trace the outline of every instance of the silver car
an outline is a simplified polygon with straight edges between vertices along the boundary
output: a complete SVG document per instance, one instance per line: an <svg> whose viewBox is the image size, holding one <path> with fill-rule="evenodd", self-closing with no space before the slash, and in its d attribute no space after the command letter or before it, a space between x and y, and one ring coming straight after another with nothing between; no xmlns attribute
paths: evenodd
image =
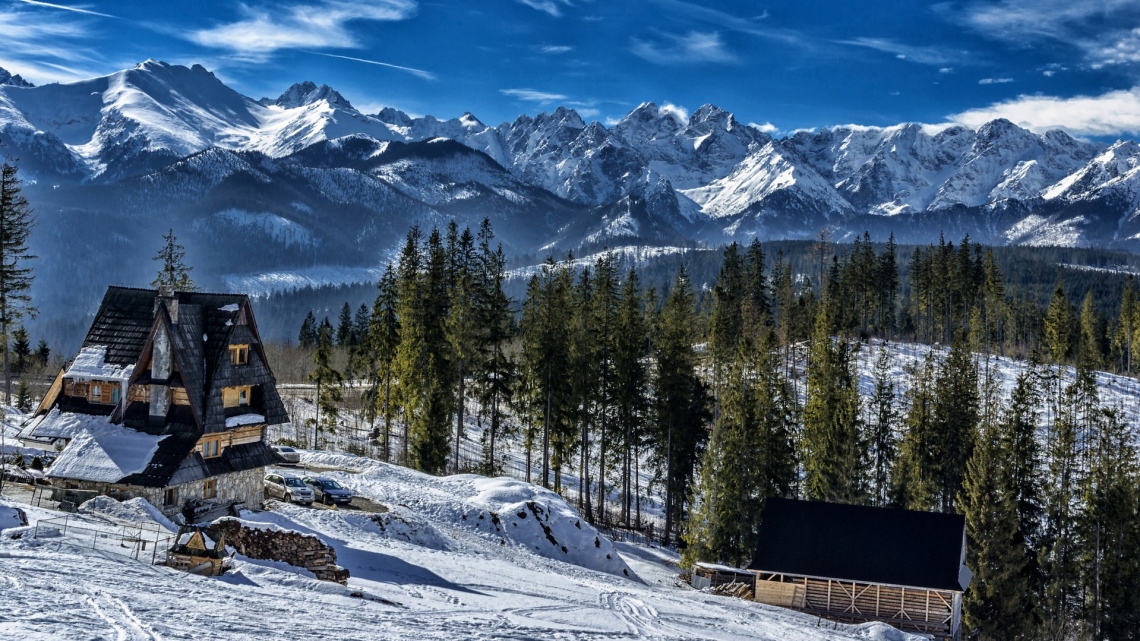
<svg viewBox="0 0 1140 641"><path fill-rule="evenodd" d="M290 447L281 445L271 445L270 448L275 458L282 463L294 465L300 463L300 454L294 449Z"/></svg>
<svg viewBox="0 0 1140 641"><path fill-rule="evenodd" d="M274 473L265 475L263 484L267 498L278 498L282 500L305 505L311 505L314 500L313 492L299 477Z"/></svg>

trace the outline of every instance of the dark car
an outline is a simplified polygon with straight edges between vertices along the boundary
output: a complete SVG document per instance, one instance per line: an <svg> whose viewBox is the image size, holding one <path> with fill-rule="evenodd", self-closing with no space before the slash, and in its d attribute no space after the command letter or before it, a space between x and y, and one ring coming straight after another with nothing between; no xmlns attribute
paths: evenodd
<svg viewBox="0 0 1140 641"><path fill-rule="evenodd" d="M352 501L353 495L349 490L337 482L333 480L322 477L303 477L303 482L311 488L317 500L328 505L337 504L347 504Z"/></svg>

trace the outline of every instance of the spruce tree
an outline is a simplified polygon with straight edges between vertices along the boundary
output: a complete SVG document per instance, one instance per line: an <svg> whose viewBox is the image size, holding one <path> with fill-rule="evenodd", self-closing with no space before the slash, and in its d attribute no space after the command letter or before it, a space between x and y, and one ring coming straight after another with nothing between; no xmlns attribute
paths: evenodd
<svg viewBox="0 0 1140 641"><path fill-rule="evenodd" d="M966 465L971 455L979 419L978 371L973 357L960 334L939 368L934 390L933 439L931 445L935 457L938 483L936 490L940 503L939 508L945 512L952 512L966 472Z"/></svg>
<svg viewBox="0 0 1140 641"><path fill-rule="evenodd" d="M32 411L34 405L29 384L25 378L20 377L17 387L17 391L16 408L22 412L27 413Z"/></svg>
<svg viewBox="0 0 1140 641"><path fill-rule="evenodd" d="M32 268L27 263L37 257L30 253L27 242L35 222L31 207L22 191L22 182L15 164L5 161L0 167L0 338L6 347L11 337L12 328L28 317L35 317L37 310L32 304L30 292L33 278ZM11 405L11 378L9 351L4 349L5 402Z"/></svg>
<svg viewBox="0 0 1140 641"><path fill-rule="evenodd" d="M351 347L353 332L352 312L349 303L345 302L342 307L339 316L335 339L337 346L346 348Z"/></svg>
<svg viewBox="0 0 1140 641"><path fill-rule="evenodd" d="M185 264L185 247L178 243L172 228L162 237L165 244L152 259L162 264L155 279L151 283L151 287L161 291L174 292L186 292L195 291L196 287L189 275L193 268Z"/></svg>
<svg viewBox="0 0 1140 641"><path fill-rule="evenodd" d="M369 323L369 342L374 355L373 384L377 391L374 395L377 407L373 415L380 414L383 418L384 424L382 441L383 461L391 461L391 423L394 415L393 392L397 352L400 341L400 330L398 314L399 297L397 279L393 266L389 263L378 285L379 293L374 303Z"/></svg>
<svg viewBox="0 0 1140 641"><path fill-rule="evenodd" d="M51 350L45 339L40 339L31 359L40 367L46 367L49 362L51 354Z"/></svg>
<svg viewBox="0 0 1140 641"><path fill-rule="evenodd" d="M13 371L21 375L26 372L31 361L31 351L30 340L27 332L25 328L21 326L13 332L11 350L15 360L13 364Z"/></svg>
<svg viewBox="0 0 1140 641"><path fill-rule="evenodd" d="M323 327L319 333L317 349L314 355L314 367L309 376L309 380L316 385L316 415L313 421L314 430L313 441L313 449L319 449L319 432L335 433L343 395L342 391L343 377L341 373L334 369L331 362L333 349L331 327Z"/></svg>
<svg viewBox="0 0 1140 641"><path fill-rule="evenodd" d="M465 401L467 394L467 382L481 359L481 335L485 328L480 322L479 303L485 296L482 290L486 283L481 279L476 262L475 240L468 227L464 229L453 243L449 243L451 271L448 287L451 297L445 329L454 368L456 423L453 467L458 473L460 464L459 455L464 432Z"/></svg>
<svg viewBox="0 0 1140 641"><path fill-rule="evenodd" d="M483 359L478 363L477 394L483 407L490 410L490 426L483 433L483 458L482 473L493 476L501 474L501 464L496 449L498 436L505 431L503 417L513 395L517 378L516 366L507 348L516 331L511 301L504 292L506 259L501 244L492 249L493 233L488 219L483 219L478 235L478 263L483 285L481 290L483 298L478 307L480 325L484 328L480 350Z"/></svg>
<svg viewBox="0 0 1140 641"><path fill-rule="evenodd" d="M404 430L400 463L410 466L410 430L412 419L422 411L426 372L424 316L422 301L425 295L421 276L424 260L421 244L423 239L419 226L413 226L408 232L398 260L396 275L397 284L395 290L398 294L397 313L400 329L400 338L393 367L396 381L395 396L403 417Z"/></svg>
<svg viewBox="0 0 1140 641"><path fill-rule="evenodd" d="M866 422L871 456L869 486L872 505L883 506L889 502L891 473L897 453L897 436L899 415L897 408L896 384L890 369L890 356L885 343L881 346L873 371L873 392L867 404L868 418Z"/></svg>
<svg viewBox="0 0 1140 641"><path fill-rule="evenodd" d="M1050 303L1047 309L1044 321L1044 330L1045 344L1054 363L1064 363L1072 349L1074 314L1065 294L1063 286L1059 278Z"/></svg>
<svg viewBox="0 0 1140 641"><path fill-rule="evenodd" d="M310 310L302 323L298 336L298 343L301 348L306 349L311 349L315 348L319 338L316 320L312 310Z"/></svg>
<svg viewBox="0 0 1140 641"><path fill-rule="evenodd" d="M807 399L803 410L802 459L804 467L804 491L808 499L847 503L861 503L867 499L865 468L868 461L866 440L863 434L860 417L860 400L854 368L853 347L845 338L833 338L832 314L838 304L825 301L818 314L811 342L807 373Z"/></svg>
<svg viewBox="0 0 1140 641"><path fill-rule="evenodd" d="M421 337L416 362L420 372L411 376L420 378L418 397L404 415L409 424L409 445L410 462L415 468L428 473L439 474L445 471L450 450L451 422L455 409L453 352L447 339L446 326L451 298L448 284L448 257L439 231L433 229L428 238L425 255L425 263L419 286L412 290L419 295L415 301L418 308L409 315L401 314L402 329L409 326L403 322L406 318L419 325L416 329Z"/></svg>
<svg viewBox="0 0 1140 641"><path fill-rule="evenodd" d="M1083 366L1092 369L1098 369L1103 366L1101 321L1094 307L1092 290L1090 290L1083 301L1079 318L1078 358L1082 361Z"/></svg>
<svg viewBox="0 0 1140 641"><path fill-rule="evenodd" d="M923 362L914 366L908 372L911 384L906 393L907 410L903 420L904 435L900 447L899 455L892 473L892 504L902 508L925 511L934 509L937 490L937 460L934 448L935 435L934 408L935 404L934 383L936 368L934 350L929 350Z"/></svg>
<svg viewBox="0 0 1140 641"><path fill-rule="evenodd" d="M695 298L688 275L682 266L653 328L653 343L656 366L654 419L652 426L655 443L653 460L657 476L665 489L665 531L662 538L666 545L671 541L687 511L686 503L698 462L707 439L706 422L708 418L708 392L697 373L697 356L694 348L698 328Z"/></svg>
<svg viewBox="0 0 1140 641"><path fill-rule="evenodd" d="M612 354L613 366L613 401L617 409L614 424L615 441L621 444L620 470L622 521L629 525L632 521L633 498L637 491L634 476L636 461L636 446L644 437L646 415L650 402L648 361L649 351L649 326L638 277L635 270L631 268L622 286L615 324Z"/></svg>
<svg viewBox="0 0 1140 641"><path fill-rule="evenodd" d="M1011 491L1011 479L1004 467L1005 452L1003 447L1001 429L996 421L986 421L981 427L976 446L971 454L959 503L966 517L968 564L975 576L964 597L964 620L967 627L976 630L977 638L983 641L1031 638L1031 631L1023 604L1029 591L1026 573L1027 557L1018 535L1019 526L1016 496Z"/></svg>
<svg viewBox="0 0 1140 641"><path fill-rule="evenodd" d="M1022 600L1023 608L1021 615L1030 627L1038 618L1037 605L1040 600L1041 578L1038 557L1040 546L1043 509L1042 502L1042 489L1043 463L1038 442L1039 405L1038 377L1035 369L1030 369L1018 374L1002 424L1002 450L1008 486L1006 490L1015 506L1018 522L1016 541L1025 556L1024 572L1028 593Z"/></svg>
<svg viewBox="0 0 1140 641"><path fill-rule="evenodd" d="M619 328L619 307L622 314L630 312L628 305L640 303L629 297L628 287L637 288L637 284L629 281L636 278L632 269L621 293L615 259L612 253L604 252L594 265L594 296L591 312L596 333L598 375L596 395L597 408L595 422L597 433L598 452L596 470L590 480L596 479L596 502L587 496L587 513L597 507L600 521L606 518L607 475L614 466L612 456L614 452L620 453L621 487L624 489L627 476L626 453L632 448L626 441L628 423L620 423L624 419L628 419L632 413L621 407L623 396L631 389L630 382L637 380L637 372L624 371L629 362L617 362L629 356L629 350L618 347L617 342L625 335ZM622 501L622 519L628 519L627 501ZM641 345L642 351L647 350L648 345ZM632 378L621 378L632 374Z"/></svg>

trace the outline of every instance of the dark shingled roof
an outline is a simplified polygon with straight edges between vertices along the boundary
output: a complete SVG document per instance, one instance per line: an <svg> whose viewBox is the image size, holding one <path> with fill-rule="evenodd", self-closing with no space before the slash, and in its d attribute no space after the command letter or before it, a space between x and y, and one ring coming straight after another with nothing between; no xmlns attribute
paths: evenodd
<svg viewBox="0 0 1140 641"><path fill-rule="evenodd" d="M126 367L137 362L154 320L154 300L157 292L153 290L119 287L109 287L81 347L106 346L105 362Z"/></svg>
<svg viewBox="0 0 1140 641"><path fill-rule="evenodd" d="M965 518L960 515L770 498L763 511L755 557L747 569L758 571L931 589L961 591L959 576L964 548Z"/></svg>

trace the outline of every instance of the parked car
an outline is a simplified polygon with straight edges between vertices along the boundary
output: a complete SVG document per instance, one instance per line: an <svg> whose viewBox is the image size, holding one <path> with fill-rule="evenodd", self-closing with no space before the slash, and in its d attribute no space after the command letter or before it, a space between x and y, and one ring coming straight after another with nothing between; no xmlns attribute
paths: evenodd
<svg viewBox="0 0 1140 641"><path fill-rule="evenodd" d="M314 494L316 499L327 505L338 504L346 504L352 501L353 495L349 490L334 480L329 479L322 477L302 477L303 482L311 488Z"/></svg>
<svg viewBox="0 0 1140 641"><path fill-rule="evenodd" d="M279 462L289 464L298 464L300 461L300 454L294 449L288 446L276 445L271 445L270 448L272 451L274 456Z"/></svg>
<svg viewBox="0 0 1140 641"><path fill-rule="evenodd" d="M287 501L307 505L311 505L314 500L313 491L297 476L271 473L265 476L263 484L267 498L277 498Z"/></svg>

